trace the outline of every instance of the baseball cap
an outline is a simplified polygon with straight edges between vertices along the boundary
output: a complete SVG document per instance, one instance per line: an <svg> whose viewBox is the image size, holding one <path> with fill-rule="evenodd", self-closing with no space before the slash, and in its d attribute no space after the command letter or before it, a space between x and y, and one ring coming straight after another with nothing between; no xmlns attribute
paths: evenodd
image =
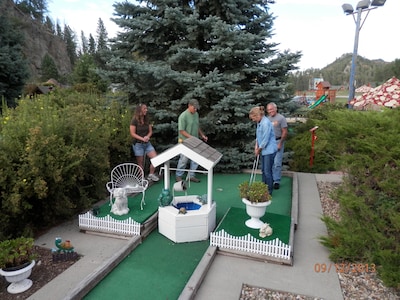
<svg viewBox="0 0 400 300"><path fill-rule="evenodd" d="M199 102L195 99L191 99L189 102L189 104L194 106L196 109L200 109L200 107Z"/></svg>

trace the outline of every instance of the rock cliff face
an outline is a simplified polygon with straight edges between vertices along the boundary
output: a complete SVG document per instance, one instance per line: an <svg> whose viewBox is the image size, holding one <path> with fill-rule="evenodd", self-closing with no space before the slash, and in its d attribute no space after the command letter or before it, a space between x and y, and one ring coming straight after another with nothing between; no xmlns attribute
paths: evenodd
<svg viewBox="0 0 400 300"><path fill-rule="evenodd" d="M68 74L72 72L72 66L66 49L66 45L62 39L54 34L41 23L24 14L15 7L13 1L9 0L0 0L0 10L2 15L5 14L9 16L18 26L24 35L25 40L24 41L23 52L29 64L30 75L30 81L37 81L41 76L41 66L43 58L47 54L53 59L61 76Z"/></svg>

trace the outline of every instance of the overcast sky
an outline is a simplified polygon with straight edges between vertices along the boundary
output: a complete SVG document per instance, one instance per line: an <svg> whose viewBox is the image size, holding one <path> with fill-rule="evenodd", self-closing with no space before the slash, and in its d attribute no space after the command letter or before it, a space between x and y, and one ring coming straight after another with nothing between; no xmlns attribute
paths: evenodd
<svg viewBox="0 0 400 300"><path fill-rule="evenodd" d="M323 0L277 0L271 5L270 10L275 16L274 33L273 41L280 44L277 49L282 50L301 51L303 55L299 65L301 70L309 68L322 68L331 63L345 53L353 53L356 26L353 17L345 15L341 7L343 3L350 3L355 7L359 1ZM384 6L370 11L367 18L367 12L362 13L362 19L366 19L360 31L358 54L369 59L382 59L389 62L400 58L399 34L400 22L400 0L387 0ZM113 37L119 29L110 19L114 14L113 3L126 1L100 0L49 0L49 13L54 20L58 20L62 26L66 22L79 36L82 29L87 37L91 33L95 38L98 19L102 18L109 36Z"/></svg>

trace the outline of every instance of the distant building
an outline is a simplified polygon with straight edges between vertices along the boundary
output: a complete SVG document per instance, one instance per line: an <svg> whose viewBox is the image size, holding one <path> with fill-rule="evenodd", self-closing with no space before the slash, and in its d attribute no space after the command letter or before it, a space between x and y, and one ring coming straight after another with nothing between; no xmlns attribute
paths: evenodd
<svg viewBox="0 0 400 300"><path fill-rule="evenodd" d="M312 78L310 81L309 86L309 90L316 90L317 88L318 83L322 82L325 80L321 77L319 78Z"/></svg>

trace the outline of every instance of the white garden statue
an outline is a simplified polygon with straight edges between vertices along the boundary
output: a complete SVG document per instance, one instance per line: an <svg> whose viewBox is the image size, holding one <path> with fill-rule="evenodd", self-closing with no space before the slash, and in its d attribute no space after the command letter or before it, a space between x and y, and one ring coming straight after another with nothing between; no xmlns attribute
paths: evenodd
<svg viewBox="0 0 400 300"><path fill-rule="evenodd" d="M268 236L272 235L273 231L272 227L269 227L271 226L267 223L264 223L260 229L259 236L262 238L264 238Z"/></svg>
<svg viewBox="0 0 400 300"><path fill-rule="evenodd" d="M115 188L113 193L115 198L113 205L112 203L111 213L112 213L116 215L124 215L129 213L128 203L128 199L127 195L126 190L125 188Z"/></svg>

